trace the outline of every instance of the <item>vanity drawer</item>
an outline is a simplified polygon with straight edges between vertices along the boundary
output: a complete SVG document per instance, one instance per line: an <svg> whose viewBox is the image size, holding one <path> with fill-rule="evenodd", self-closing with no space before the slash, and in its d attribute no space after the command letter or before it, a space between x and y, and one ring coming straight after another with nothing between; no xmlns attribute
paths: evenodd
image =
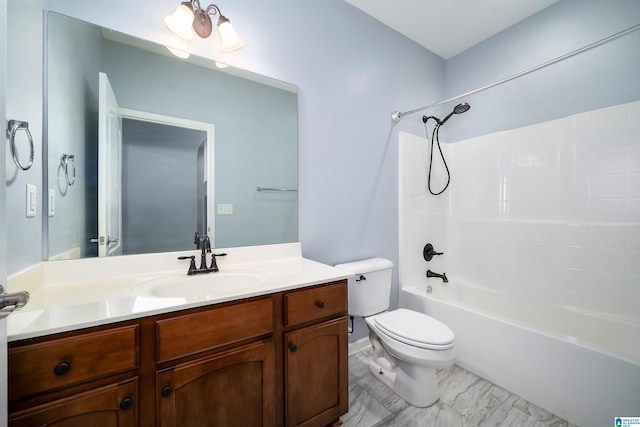
<svg viewBox="0 0 640 427"><path fill-rule="evenodd" d="M10 348L8 353L9 393L12 401L28 396L90 381L134 369L138 368L138 325L133 325L104 331L80 334L66 338L54 339L49 341Z"/></svg>
<svg viewBox="0 0 640 427"><path fill-rule="evenodd" d="M273 332L273 308L272 297L210 309L206 311L156 321L157 362L161 363L244 340Z"/></svg>
<svg viewBox="0 0 640 427"><path fill-rule="evenodd" d="M285 314L284 325L289 326L321 318L347 311L347 281L340 281L332 284L286 293L284 297Z"/></svg>

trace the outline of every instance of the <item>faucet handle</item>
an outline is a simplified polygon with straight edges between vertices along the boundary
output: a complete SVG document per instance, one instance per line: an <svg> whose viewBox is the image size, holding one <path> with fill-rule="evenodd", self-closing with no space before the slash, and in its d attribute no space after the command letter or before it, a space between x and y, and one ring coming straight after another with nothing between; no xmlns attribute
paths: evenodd
<svg viewBox="0 0 640 427"><path fill-rule="evenodd" d="M437 252L435 251L433 246L431 243L427 243L424 248L423 251L423 256L426 262L427 261L431 261L432 257L436 255L441 255L444 253L442 252Z"/></svg>
<svg viewBox="0 0 640 427"><path fill-rule="evenodd" d="M190 259L190 264L189 269L187 275L192 275L196 271L195 256L181 256L177 259L180 260Z"/></svg>
<svg viewBox="0 0 640 427"><path fill-rule="evenodd" d="M226 253L222 253L218 254L212 253L211 260L211 264L209 268L211 271L215 272L219 271L216 260L216 257L222 256L226 256L227 255Z"/></svg>

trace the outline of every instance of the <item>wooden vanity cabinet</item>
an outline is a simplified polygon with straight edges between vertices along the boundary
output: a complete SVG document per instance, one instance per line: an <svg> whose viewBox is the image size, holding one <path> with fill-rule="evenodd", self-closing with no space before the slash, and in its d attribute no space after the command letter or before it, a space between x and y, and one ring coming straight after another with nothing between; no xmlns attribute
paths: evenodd
<svg viewBox="0 0 640 427"><path fill-rule="evenodd" d="M10 427L50 425L63 426L191 426L208 425L231 426L325 426L336 422L347 410L347 357L346 280L298 290L175 312L49 336L9 343L9 423Z"/></svg>
<svg viewBox="0 0 640 427"><path fill-rule="evenodd" d="M156 377L158 416L158 426L198 426L202 425L225 426L260 426L271 427L275 425L275 372L273 343L269 340L250 344L203 359L178 365L158 372Z"/></svg>
<svg viewBox="0 0 640 427"><path fill-rule="evenodd" d="M21 343L11 343L8 351L9 391L9 426L38 426L45 425L68 426L138 426L138 381L135 373L139 365L138 345L139 329L138 324L124 324L105 329L63 335L59 337L31 340Z"/></svg>
<svg viewBox="0 0 640 427"><path fill-rule="evenodd" d="M285 416L285 426L325 426L336 422L348 409L348 370L347 311L347 292L346 281L287 293L284 297L285 330L284 334Z"/></svg>
<svg viewBox="0 0 640 427"><path fill-rule="evenodd" d="M156 322L156 349L158 366L168 366L156 371L157 426L260 426L271 427L275 425L275 358L272 336L274 322L273 295L244 302L218 307L214 306L209 310L166 318ZM223 349L192 360L181 362L185 356L204 354L209 350Z"/></svg>
<svg viewBox="0 0 640 427"><path fill-rule="evenodd" d="M88 426L93 427L133 427L138 425L137 388L137 379L132 379L123 382L101 387L44 404L10 415L9 425L13 427L55 426L62 427Z"/></svg>

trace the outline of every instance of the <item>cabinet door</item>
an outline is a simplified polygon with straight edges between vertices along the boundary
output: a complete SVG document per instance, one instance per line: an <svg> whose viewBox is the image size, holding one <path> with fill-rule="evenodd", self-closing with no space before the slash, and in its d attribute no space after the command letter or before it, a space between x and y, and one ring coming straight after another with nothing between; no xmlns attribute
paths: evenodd
<svg viewBox="0 0 640 427"><path fill-rule="evenodd" d="M347 326L346 317L287 333L285 337L285 364L286 426L325 426L348 411L348 385Z"/></svg>
<svg viewBox="0 0 640 427"><path fill-rule="evenodd" d="M275 422L275 370L273 345L270 340L251 344L206 358L182 364L158 372L156 381L158 410L158 426L241 426L245 427L258 426L273 426Z"/></svg>
<svg viewBox="0 0 640 427"><path fill-rule="evenodd" d="M9 427L28 427L41 426L64 427L132 427L138 425L137 402L137 379L127 381L103 387L38 406L9 416Z"/></svg>

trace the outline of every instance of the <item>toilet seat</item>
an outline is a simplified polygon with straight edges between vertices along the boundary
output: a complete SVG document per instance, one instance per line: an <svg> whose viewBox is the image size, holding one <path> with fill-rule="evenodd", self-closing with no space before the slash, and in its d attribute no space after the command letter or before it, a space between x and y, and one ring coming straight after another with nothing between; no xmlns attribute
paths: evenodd
<svg viewBox="0 0 640 427"><path fill-rule="evenodd" d="M454 347L455 335L452 330L443 323L425 314L410 310L401 308L374 316L373 320L380 331L392 338L406 344L425 349L436 350L446 350Z"/></svg>

